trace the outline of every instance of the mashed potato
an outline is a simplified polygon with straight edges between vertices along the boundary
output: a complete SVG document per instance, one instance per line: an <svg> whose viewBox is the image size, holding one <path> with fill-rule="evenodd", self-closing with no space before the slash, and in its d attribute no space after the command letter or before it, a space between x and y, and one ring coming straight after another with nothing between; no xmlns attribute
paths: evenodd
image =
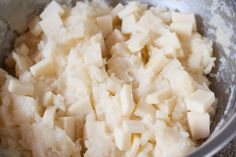
<svg viewBox="0 0 236 157"><path fill-rule="evenodd" d="M212 55L212 43L198 33L194 13L181 13L161 7L150 7L138 2L131 2L126 5L120 3L113 8L102 1L96 0L89 2L77 2L73 8L61 5L54 1L49 4L39 16L34 18L29 24L29 30L16 39L15 48L10 56L5 60L8 66L15 69L15 77L0 69L1 96L0 115L0 147L6 157L78 157L82 156L89 157L175 157L185 155L197 147L197 140L207 138L210 133L210 112L214 111L215 94L208 88L209 82L204 75L209 73L214 65L215 59Z"/></svg>

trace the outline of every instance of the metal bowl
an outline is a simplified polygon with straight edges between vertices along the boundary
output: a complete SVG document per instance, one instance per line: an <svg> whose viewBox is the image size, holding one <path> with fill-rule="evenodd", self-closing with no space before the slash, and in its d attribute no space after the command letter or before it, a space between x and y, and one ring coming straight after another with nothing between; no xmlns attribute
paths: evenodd
<svg viewBox="0 0 236 157"><path fill-rule="evenodd" d="M218 105L215 116L212 122L211 135L203 144L190 154L188 155L189 157L212 156L231 140L236 134L236 116L235 112L236 108L236 98L235 100L236 92L236 48L236 35L233 30L236 30L236 1L232 0L156 0L141 0L141 2L156 6L156 5L165 6L172 9L176 9L183 12L193 12L197 14L198 31L209 39L213 41L214 54L217 58L216 62L216 66L213 71L209 76L212 83L210 87L214 91L216 96L218 99ZM27 29L27 21L34 16L39 13L50 0L42 0L38 1L28 0L0 0L0 65L3 65L3 59L9 54L16 36ZM107 0L113 6L119 2L127 3L127 0ZM60 0L68 5L73 5L76 0Z"/></svg>

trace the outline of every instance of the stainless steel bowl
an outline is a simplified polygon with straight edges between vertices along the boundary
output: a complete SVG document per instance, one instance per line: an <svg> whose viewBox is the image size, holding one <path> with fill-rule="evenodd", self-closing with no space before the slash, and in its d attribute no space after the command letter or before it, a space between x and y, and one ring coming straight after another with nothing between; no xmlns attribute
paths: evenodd
<svg viewBox="0 0 236 157"><path fill-rule="evenodd" d="M185 12L194 12L197 16L198 30L205 36L214 41L214 54L217 58L215 67L212 74L208 76L212 82L211 88L215 93L218 100L218 105L211 129L212 134L202 145L189 155L189 157L212 156L231 140L236 134L236 116L235 112L236 108L236 75L236 33L233 32L236 30L236 0L159 0L142 0L140 1L154 6L159 5ZM26 25L30 18L39 13L42 9L50 0L42 0L38 1L28 0L0 0L0 63L3 67L3 59L9 54L16 36L27 29ZM120 2L126 3L126 0L107 0L112 6ZM60 0L68 5L75 3L75 0Z"/></svg>

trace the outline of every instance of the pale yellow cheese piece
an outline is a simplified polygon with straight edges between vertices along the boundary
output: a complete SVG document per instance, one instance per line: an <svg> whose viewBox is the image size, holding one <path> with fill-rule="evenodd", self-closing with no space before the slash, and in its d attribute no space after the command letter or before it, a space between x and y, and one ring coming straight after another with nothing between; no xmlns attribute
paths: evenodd
<svg viewBox="0 0 236 157"><path fill-rule="evenodd" d="M114 135L115 143L118 149L122 151L124 151L130 148L131 144L131 134L125 131L120 126L119 128L118 126L114 128Z"/></svg>
<svg viewBox="0 0 236 157"><path fill-rule="evenodd" d="M202 89L199 89L197 90L193 93L185 98L185 102L187 109L187 110L191 111L200 112L207 112L207 111L212 104L214 103L215 99L214 93L213 92Z"/></svg>
<svg viewBox="0 0 236 157"><path fill-rule="evenodd" d="M209 136L210 132L210 117L208 113L191 112L188 112L187 115L188 123L191 133L192 138L196 140L205 138Z"/></svg>
<svg viewBox="0 0 236 157"><path fill-rule="evenodd" d="M43 75L50 76L54 75L55 73L56 72L54 62L53 64L52 60L45 58L47 59L44 59L40 61L34 65L30 67L30 71L34 76L38 77Z"/></svg>
<svg viewBox="0 0 236 157"><path fill-rule="evenodd" d="M98 26L101 30L104 37L105 38L112 32L113 28L113 21L112 21L113 19L111 15L104 15L106 16L98 17L97 16L96 21Z"/></svg>
<svg viewBox="0 0 236 157"><path fill-rule="evenodd" d="M8 88L9 92L19 95L25 95L32 96L34 92L34 88L33 84L26 82L19 81L14 79L10 79L8 84Z"/></svg>

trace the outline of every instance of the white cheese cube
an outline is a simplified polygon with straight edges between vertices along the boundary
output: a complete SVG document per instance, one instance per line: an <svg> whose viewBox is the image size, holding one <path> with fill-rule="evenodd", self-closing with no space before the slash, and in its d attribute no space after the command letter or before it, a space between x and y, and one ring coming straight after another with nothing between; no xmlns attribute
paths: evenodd
<svg viewBox="0 0 236 157"><path fill-rule="evenodd" d="M152 53L147 64L146 63L146 67L151 69L154 73L155 75L159 73L164 67L168 62L168 59L162 54L158 52L156 48L153 48L152 51Z"/></svg>
<svg viewBox="0 0 236 157"><path fill-rule="evenodd" d="M191 133L192 138L196 140L205 138L209 136L210 132L210 117L208 113L189 112L187 114L188 123Z"/></svg>
<svg viewBox="0 0 236 157"><path fill-rule="evenodd" d="M126 16L122 19L122 24L121 31L125 34L130 34L134 32L135 32L136 28L137 17L133 14L130 14Z"/></svg>
<svg viewBox="0 0 236 157"><path fill-rule="evenodd" d="M58 14L53 14L40 21L39 24L42 30L48 39L49 38L53 38L56 33L58 33L59 30L62 26L63 28L63 22Z"/></svg>
<svg viewBox="0 0 236 157"><path fill-rule="evenodd" d="M61 119L60 117L60 122L62 126L62 129L65 130L66 133L71 139L73 142L75 139L75 118L73 117L62 117Z"/></svg>
<svg viewBox="0 0 236 157"><path fill-rule="evenodd" d="M69 107L68 111L68 115L73 116L78 116L82 118L85 118L86 115L92 112L93 112L92 104L91 104L89 96L85 97L85 98L81 100L76 102Z"/></svg>
<svg viewBox="0 0 236 157"><path fill-rule="evenodd" d="M110 51L114 44L115 45L117 43L124 41L125 39L124 35L117 29L116 29L112 32L113 33L109 35L105 43L106 43L107 50Z"/></svg>
<svg viewBox="0 0 236 157"><path fill-rule="evenodd" d="M48 107L47 107L46 111L45 111L42 119L45 126L46 125L48 127L54 127L55 118L56 112L56 107L54 106L50 106Z"/></svg>
<svg viewBox="0 0 236 157"><path fill-rule="evenodd" d="M187 110L191 111L200 112L207 112L207 111L212 104L214 103L215 99L214 93L210 91L208 91L201 89L199 89L193 93L185 98L185 102L187 109Z"/></svg>
<svg viewBox="0 0 236 157"><path fill-rule="evenodd" d="M175 32L175 33L181 37L190 37L192 34L192 23L186 23L182 22L180 23L173 23L170 25L170 29Z"/></svg>
<svg viewBox="0 0 236 157"><path fill-rule="evenodd" d="M183 23L190 24L188 23L192 24L193 30L196 31L197 31L197 27L195 17L196 16L192 13L184 13L176 12L172 12L172 22L175 23Z"/></svg>
<svg viewBox="0 0 236 157"><path fill-rule="evenodd" d="M172 95L170 88L166 87L168 88L163 88L159 90L157 90L157 91L146 96L146 99L145 99L148 104L159 104L163 102L165 100L171 97L171 93Z"/></svg>
<svg viewBox="0 0 236 157"><path fill-rule="evenodd" d="M147 157L150 155L146 154L150 152L153 150L153 145L150 143L146 144L146 145L139 154L138 157L139 157L140 154L140 157L142 156L143 157Z"/></svg>
<svg viewBox="0 0 236 157"><path fill-rule="evenodd" d="M179 40L176 34L177 33L166 33L164 34L160 37L155 40L154 39L154 44L160 48L171 47L174 49L180 49L182 48Z"/></svg>
<svg viewBox="0 0 236 157"><path fill-rule="evenodd" d="M50 91L48 92L46 92L43 96L43 101L42 99L43 104L45 107L53 105L53 100L54 94Z"/></svg>
<svg viewBox="0 0 236 157"><path fill-rule="evenodd" d="M30 71L33 75L37 77L40 76L44 75L49 76L50 76L54 75L56 71L54 63L49 59L44 59L40 61L34 65L30 67Z"/></svg>
<svg viewBox="0 0 236 157"><path fill-rule="evenodd" d="M16 74L18 77L28 70L30 66L32 63L32 61L27 57L29 56L24 56L14 52L13 51L12 56L16 63L15 66L15 70Z"/></svg>
<svg viewBox="0 0 236 157"><path fill-rule="evenodd" d="M41 34L42 30L39 24L40 19L38 18L40 17L36 17L32 19L29 23L29 28L31 33L35 36L39 36Z"/></svg>
<svg viewBox="0 0 236 157"><path fill-rule="evenodd" d="M156 115L155 114L155 110L156 110L153 106L146 104L139 104L136 109L134 113L134 115L144 118L146 115L150 114L152 116Z"/></svg>
<svg viewBox="0 0 236 157"><path fill-rule="evenodd" d="M61 15L64 13L64 9L59 5L61 4L59 4L54 0L52 2L51 0L51 4L50 2L41 14L40 13L40 18L44 19L52 15L52 14L56 14Z"/></svg>
<svg viewBox="0 0 236 157"><path fill-rule="evenodd" d="M137 11L139 9L137 3L130 3L123 8L125 9L123 9L119 12L118 13L119 18L122 19L126 16L132 13Z"/></svg>
<svg viewBox="0 0 236 157"><path fill-rule="evenodd" d="M113 28L113 21L112 21L113 19L111 15L107 15L100 17L96 18L96 21L98 26L101 30L104 38L105 38L112 32Z"/></svg>
<svg viewBox="0 0 236 157"><path fill-rule="evenodd" d="M124 120L122 124L122 128L125 129L123 130L129 133L143 133L145 131L145 127L142 121L136 120Z"/></svg>
<svg viewBox="0 0 236 157"><path fill-rule="evenodd" d="M148 43L150 39L149 32L144 32L146 33L138 33L133 36L126 42L129 49L132 53L135 53L139 51Z"/></svg>
<svg viewBox="0 0 236 157"><path fill-rule="evenodd" d="M19 95L25 95L32 96L34 92L34 88L33 84L27 82L17 81L19 80L10 79L8 86L8 88L9 92Z"/></svg>
<svg viewBox="0 0 236 157"><path fill-rule="evenodd" d="M130 116L131 115L133 111L135 106L133 98L132 90L132 86L130 85L124 84L120 92L120 99L122 111L123 115L128 116Z"/></svg>
<svg viewBox="0 0 236 157"><path fill-rule="evenodd" d="M103 66L102 54L101 49L101 45L98 43L85 48L82 50L83 54L84 62L89 65L94 65L99 67Z"/></svg>
<svg viewBox="0 0 236 157"><path fill-rule="evenodd" d="M134 138L132 145L129 151L127 151L125 156L128 157L136 157L137 154L140 146L140 138L136 137L137 138Z"/></svg>
<svg viewBox="0 0 236 157"><path fill-rule="evenodd" d="M114 17L118 16L118 13L122 10L124 9L124 5L122 3L119 3L112 9L111 13L113 16Z"/></svg>
<svg viewBox="0 0 236 157"><path fill-rule="evenodd" d="M122 151L124 151L128 149L129 149L129 148L131 145L131 134L127 132L125 132L122 128L118 127L115 127L114 130L114 137L115 143L118 149Z"/></svg>

